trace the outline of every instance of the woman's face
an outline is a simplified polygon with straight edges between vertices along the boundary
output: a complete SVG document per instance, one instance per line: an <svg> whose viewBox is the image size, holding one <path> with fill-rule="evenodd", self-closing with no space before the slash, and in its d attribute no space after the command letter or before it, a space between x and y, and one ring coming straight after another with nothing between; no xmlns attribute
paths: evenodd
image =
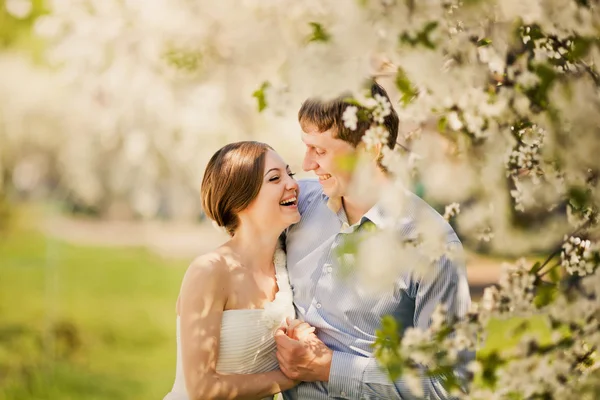
<svg viewBox="0 0 600 400"><path fill-rule="evenodd" d="M247 208L240 213L240 217L244 214L244 219L249 219L261 226L267 226L276 228L282 231L290 225L299 221L300 217L297 204L298 203L299 187L289 167L276 152L269 149L265 155L265 167L262 185L258 195Z"/></svg>

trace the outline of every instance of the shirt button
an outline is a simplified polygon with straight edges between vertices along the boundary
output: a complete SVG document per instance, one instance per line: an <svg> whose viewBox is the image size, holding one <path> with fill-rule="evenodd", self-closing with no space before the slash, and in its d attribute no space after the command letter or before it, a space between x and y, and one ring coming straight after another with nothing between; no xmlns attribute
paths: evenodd
<svg viewBox="0 0 600 400"><path fill-rule="evenodd" d="M331 273L333 269L332 269L331 265L330 267L327 267L327 272L330 273Z"/></svg>
<svg viewBox="0 0 600 400"><path fill-rule="evenodd" d="M321 308L321 304L319 303L317 303L316 306L317 309L320 309Z"/></svg>
<svg viewBox="0 0 600 400"><path fill-rule="evenodd" d="M346 396L346 392L342 391L341 393L342 394L340 395L345 397Z"/></svg>

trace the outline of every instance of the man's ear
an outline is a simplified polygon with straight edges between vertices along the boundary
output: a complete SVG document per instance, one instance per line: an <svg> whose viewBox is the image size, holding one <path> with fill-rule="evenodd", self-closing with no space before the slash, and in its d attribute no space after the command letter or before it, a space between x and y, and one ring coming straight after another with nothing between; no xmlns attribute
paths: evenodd
<svg viewBox="0 0 600 400"><path fill-rule="evenodd" d="M378 143L377 145L372 148L372 151L374 156L374 160L379 160L382 154L382 150L383 146L381 143Z"/></svg>
<svg viewBox="0 0 600 400"><path fill-rule="evenodd" d="M382 144L378 144L368 149L367 150L366 144L362 142L357 145L357 150L361 153L362 153L368 156L368 158L374 161L378 160L380 158L382 150Z"/></svg>

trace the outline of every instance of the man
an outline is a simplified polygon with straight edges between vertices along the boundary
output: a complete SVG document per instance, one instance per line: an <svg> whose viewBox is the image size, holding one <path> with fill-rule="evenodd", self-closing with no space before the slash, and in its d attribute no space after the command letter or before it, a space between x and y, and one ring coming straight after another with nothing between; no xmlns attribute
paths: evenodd
<svg viewBox="0 0 600 400"><path fill-rule="evenodd" d="M343 115L349 104L341 97L326 102L316 99L308 99L299 110L299 121L303 131L302 138L306 148L302 169L316 173L318 180L301 181L299 205L302 220L286 232L287 262L298 320L290 323L288 330L302 320L315 327L318 338L309 343L292 339L282 329L276 333L277 353L282 371L289 377L303 382L294 389L284 393L284 399L411 399L416 397L402 379L392 382L373 356L371 347L384 315L393 315L403 330L410 326L427 329L432 313L438 304L444 304L449 314L460 318L465 315L470 304L470 297L463 265L459 258L443 256L436 261L426 279L410 270L408 264L397 277L392 289L374 294L363 290L359 277L351 270L343 272L336 252L350 236L374 224L378 229L393 225L400 239L412 237L418 228L418 216L427 216L443 231L445 244L455 252L462 252L460 241L452 229L440 215L417 196L409 193L402 211L402 218L391 218L389 209L379 201L357 196L352 189L352 173L339 162L357 155L363 148L361 141L371 122L359 119L354 130L345 126ZM372 163L377 166L371 183L381 189L391 184L391 178L381 163L380 150L372 155ZM442 399L448 397L439 379L423 378L425 398ZM384 119L384 125L389 132L387 147L394 149L398 133L398 117L393 109ZM370 92L389 99L384 89L374 82ZM402 265L402 259L394 261Z"/></svg>

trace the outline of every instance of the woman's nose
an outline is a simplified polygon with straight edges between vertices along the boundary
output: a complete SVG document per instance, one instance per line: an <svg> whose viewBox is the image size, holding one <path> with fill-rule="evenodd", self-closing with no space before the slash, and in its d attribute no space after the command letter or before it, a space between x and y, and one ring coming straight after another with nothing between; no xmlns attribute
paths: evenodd
<svg viewBox="0 0 600 400"><path fill-rule="evenodd" d="M297 181L292 177L289 177L289 178L286 183L286 189L289 190L293 190L297 191L299 186Z"/></svg>

